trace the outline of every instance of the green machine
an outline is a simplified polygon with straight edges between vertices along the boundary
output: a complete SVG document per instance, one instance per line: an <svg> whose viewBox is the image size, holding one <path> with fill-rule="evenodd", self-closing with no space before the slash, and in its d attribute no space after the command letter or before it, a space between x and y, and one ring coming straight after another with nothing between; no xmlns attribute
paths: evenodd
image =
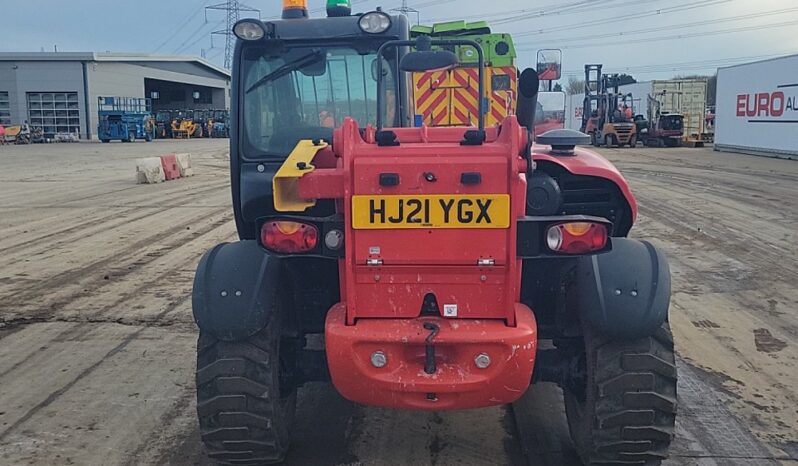
<svg viewBox="0 0 798 466"><path fill-rule="evenodd" d="M448 71L433 71L414 73L413 80L416 125L441 126L452 126L475 125L478 117L476 110L478 102L477 53L473 46L463 45L449 48L459 57L460 66ZM486 125L498 125L509 114L515 113L517 85L516 53L511 36L505 33L493 33L486 22L451 21L427 26L418 25L411 28L411 37L426 35L436 39L465 39L475 41L482 47L485 60L485 93L482 97L486 99Z"/></svg>

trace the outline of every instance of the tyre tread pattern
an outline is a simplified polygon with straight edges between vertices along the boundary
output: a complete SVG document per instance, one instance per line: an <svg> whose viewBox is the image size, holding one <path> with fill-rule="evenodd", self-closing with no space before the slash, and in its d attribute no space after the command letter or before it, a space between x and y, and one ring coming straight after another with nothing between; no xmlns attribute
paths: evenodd
<svg viewBox="0 0 798 466"><path fill-rule="evenodd" d="M667 321L654 335L632 342L604 339L600 337L588 338L587 363L593 365L594 380L592 386L588 386L584 411L577 422L571 426L574 439L585 465L622 464L653 466L658 465L667 457L668 447L673 437L676 411L676 369L673 340Z"/></svg>
<svg viewBox="0 0 798 466"><path fill-rule="evenodd" d="M276 380L272 373L268 330L265 330L246 341L240 342L221 341L201 333L198 344L196 381L197 385L197 409L200 427L200 433L209 457L223 464L266 464L282 462L288 447L286 438L274 428L273 419L280 403Z"/></svg>

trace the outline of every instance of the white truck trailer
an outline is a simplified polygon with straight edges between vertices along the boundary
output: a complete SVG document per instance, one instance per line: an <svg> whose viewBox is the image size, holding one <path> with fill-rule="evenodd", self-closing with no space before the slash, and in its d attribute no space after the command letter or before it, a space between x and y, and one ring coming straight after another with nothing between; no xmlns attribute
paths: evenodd
<svg viewBox="0 0 798 466"><path fill-rule="evenodd" d="M718 84L717 88L715 146L715 150L752 153L771 156L798 159L798 54L768 60L722 68L718 69Z"/></svg>

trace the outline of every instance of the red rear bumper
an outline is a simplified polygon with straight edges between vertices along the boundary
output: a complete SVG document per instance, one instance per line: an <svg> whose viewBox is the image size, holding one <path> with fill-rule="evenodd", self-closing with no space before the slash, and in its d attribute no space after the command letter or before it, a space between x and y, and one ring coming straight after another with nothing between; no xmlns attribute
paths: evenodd
<svg viewBox="0 0 798 466"><path fill-rule="evenodd" d="M339 392L349 400L368 405L415 409L436 410L474 408L511 403L521 396L530 384L537 345L537 332L535 319L530 309L523 304L515 303L516 327L508 327L498 320L446 319L438 317L428 317L413 319L361 319L353 326L345 326L345 305L339 302L327 314L325 337L328 364L333 383ZM435 322L441 329L434 339L436 372L432 374L425 373L425 338L431 333L422 326L425 321ZM386 356L387 364L381 368L373 367L370 355L380 350ZM481 353L487 354L492 363L482 370L475 365L475 357Z"/></svg>

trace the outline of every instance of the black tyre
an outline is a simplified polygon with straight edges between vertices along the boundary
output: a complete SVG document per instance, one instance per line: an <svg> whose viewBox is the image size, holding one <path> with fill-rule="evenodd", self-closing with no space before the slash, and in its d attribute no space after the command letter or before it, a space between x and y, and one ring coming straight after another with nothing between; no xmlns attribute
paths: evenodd
<svg viewBox="0 0 798 466"><path fill-rule="evenodd" d="M595 147L599 147L599 143L596 132L591 132L590 135L591 141L591 145Z"/></svg>
<svg viewBox="0 0 798 466"><path fill-rule="evenodd" d="M280 316L275 312L268 326L262 331L245 341L231 342L221 341L201 331L198 343L196 382L197 388L197 407L201 436L209 456L221 463L241 465L270 464L282 462L289 448L290 430L296 404L296 390L283 380L283 365L280 356Z"/></svg>
<svg viewBox="0 0 798 466"><path fill-rule="evenodd" d="M104 143L109 143L110 141L110 139L101 139L101 142Z"/></svg>
<svg viewBox="0 0 798 466"><path fill-rule="evenodd" d="M635 148L637 145L637 137L636 135L632 135L630 138L629 143L629 147L631 148Z"/></svg>
<svg viewBox="0 0 798 466"><path fill-rule="evenodd" d="M610 464L659 465L667 456L667 451L674 434L677 378L672 336L667 321L654 335L634 341L613 341L588 333L585 338L584 371L586 378L584 387L566 389L564 393L566 412L572 438L584 465Z"/></svg>
<svg viewBox="0 0 798 466"><path fill-rule="evenodd" d="M128 142L135 142L136 138L136 134L134 131L130 131L128 134Z"/></svg>
<svg viewBox="0 0 798 466"><path fill-rule="evenodd" d="M605 142L605 146L609 148L613 147L614 144L613 143L614 139L612 135L605 135L604 142Z"/></svg>

